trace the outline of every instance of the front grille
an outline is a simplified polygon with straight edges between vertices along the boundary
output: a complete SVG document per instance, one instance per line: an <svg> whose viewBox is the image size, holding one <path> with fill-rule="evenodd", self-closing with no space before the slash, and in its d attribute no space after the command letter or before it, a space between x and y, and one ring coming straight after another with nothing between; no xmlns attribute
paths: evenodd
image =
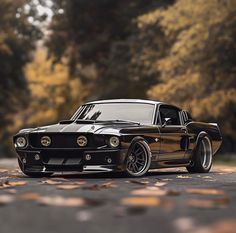
<svg viewBox="0 0 236 233"><path fill-rule="evenodd" d="M52 165L76 165L80 164L83 158L83 151L77 151L69 150L67 151L53 150L51 151L43 151L41 154L43 163L45 164Z"/></svg>
<svg viewBox="0 0 236 233"><path fill-rule="evenodd" d="M102 135L85 134L71 133L46 133L48 134L42 133L31 133L29 136L29 141L30 145L36 148L45 148L45 147L41 145L41 138L44 136L49 136L51 139L51 145L46 148L79 148L81 147L77 144L77 140L78 136L82 135L86 136L88 140L88 145L84 148L94 148L105 145L105 140Z"/></svg>

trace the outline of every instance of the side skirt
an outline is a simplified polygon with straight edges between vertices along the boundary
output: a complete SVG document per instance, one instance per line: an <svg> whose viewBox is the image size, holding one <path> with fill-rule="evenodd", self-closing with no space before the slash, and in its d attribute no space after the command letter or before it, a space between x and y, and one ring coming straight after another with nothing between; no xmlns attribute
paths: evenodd
<svg viewBox="0 0 236 233"><path fill-rule="evenodd" d="M161 168L181 167L185 167L189 165L190 164L190 160L188 159L180 159L182 160L178 160L164 161L158 161L152 162L150 169Z"/></svg>

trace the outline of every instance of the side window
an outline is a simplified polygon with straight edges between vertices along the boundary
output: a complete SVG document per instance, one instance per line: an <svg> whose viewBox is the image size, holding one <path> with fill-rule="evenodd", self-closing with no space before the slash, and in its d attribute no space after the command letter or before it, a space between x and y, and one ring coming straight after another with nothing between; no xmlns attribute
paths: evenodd
<svg viewBox="0 0 236 233"><path fill-rule="evenodd" d="M169 125L181 125L180 121L179 110L173 107L169 106L161 106L160 108L160 112L161 124L163 124L165 120L165 118L169 118L171 119L169 123Z"/></svg>

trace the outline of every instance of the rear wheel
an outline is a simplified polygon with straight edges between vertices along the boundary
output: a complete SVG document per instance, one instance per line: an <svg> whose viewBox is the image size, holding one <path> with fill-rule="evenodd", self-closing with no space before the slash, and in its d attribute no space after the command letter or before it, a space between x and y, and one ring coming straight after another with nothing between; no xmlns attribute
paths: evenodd
<svg viewBox="0 0 236 233"><path fill-rule="evenodd" d="M126 162L126 172L129 176L138 177L142 176L146 174L150 167L151 161L151 155L148 144L146 142L142 141L139 141L131 145L130 150L129 150Z"/></svg>
<svg viewBox="0 0 236 233"><path fill-rule="evenodd" d="M195 151L191 164L187 167L186 166L187 170L191 173L206 173L210 171L212 164L212 147L211 142L208 136L204 136L199 142Z"/></svg>
<svg viewBox="0 0 236 233"><path fill-rule="evenodd" d="M46 177L50 177L53 173L37 172L26 172L24 169L24 167L21 161L20 160L19 158L18 161L18 162L20 169L22 172L23 173L28 176L31 177L37 178Z"/></svg>

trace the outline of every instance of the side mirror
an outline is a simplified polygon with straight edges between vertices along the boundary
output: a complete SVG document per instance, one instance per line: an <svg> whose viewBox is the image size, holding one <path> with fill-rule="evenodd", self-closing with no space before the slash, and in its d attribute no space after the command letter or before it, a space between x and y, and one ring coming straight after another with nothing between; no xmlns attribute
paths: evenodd
<svg viewBox="0 0 236 233"><path fill-rule="evenodd" d="M164 124L163 122L162 127L164 127L170 123L171 122L171 118L164 118Z"/></svg>

